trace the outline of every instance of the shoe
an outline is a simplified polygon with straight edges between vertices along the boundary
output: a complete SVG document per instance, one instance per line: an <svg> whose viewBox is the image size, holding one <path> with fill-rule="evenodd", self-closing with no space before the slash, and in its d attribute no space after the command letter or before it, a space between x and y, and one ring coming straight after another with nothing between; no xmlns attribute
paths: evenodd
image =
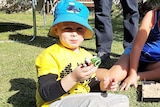
<svg viewBox="0 0 160 107"><path fill-rule="evenodd" d="M110 53L102 52L98 52L98 57L102 58L101 59L101 65L100 63L99 68L108 68L110 64L109 65L110 61Z"/></svg>

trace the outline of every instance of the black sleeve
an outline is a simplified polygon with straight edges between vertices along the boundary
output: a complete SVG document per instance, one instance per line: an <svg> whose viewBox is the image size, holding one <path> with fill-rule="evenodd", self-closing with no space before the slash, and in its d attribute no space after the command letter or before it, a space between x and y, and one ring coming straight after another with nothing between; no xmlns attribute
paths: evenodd
<svg viewBox="0 0 160 107"><path fill-rule="evenodd" d="M45 75L38 78L39 88L38 86L39 93L43 100L47 101L51 101L61 96L66 93L63 89L61 85L60 81L56 81L57 77L57 75L51 74L47 74L49 75Z"/></svg>
<svg viewBox="0 0 160 107"><path fill-rule="evenodd" d="M91 89L91 92L100 92L101 91L100 88L100 81L98 81L94 78L92 78L91 83L90 81L89 85Z"/></svg>

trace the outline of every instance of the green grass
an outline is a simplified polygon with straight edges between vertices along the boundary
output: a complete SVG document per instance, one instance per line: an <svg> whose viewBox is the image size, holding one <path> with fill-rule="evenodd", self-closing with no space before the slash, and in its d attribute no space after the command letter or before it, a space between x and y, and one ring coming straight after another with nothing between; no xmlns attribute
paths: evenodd
<svg viewBox="0 0 160 107"><path fill-rule="evenodd" d="M36 75L36 71L34 63L35 63L35 59L39 53L49 46L56 42L58 40L51 38L47 37L48 31L52 22L53 19L52 15L47 15L47 24L44 28L43 21L43 16L38 13L37 14L36 19L37 17L37 35L35 40L31 42L29 41L32 37L33 36L32 19L32 14L30 13L7 14L5 14L1 12L0 15L0 24L3 22L7 23L11 22L15 24L14 26L8 26L10 25L5 26L0 25L0 56L1 54L0 61L0 81L1 85L0 90L0 107L35 107L35 84L37 80ZM119 55L123 52L122 41L123 34L122 21L122 17L115 18L113 13L113 19L112 19L114 35L114 40L112 46L111 61L109 64L110 67L117 60ZM130 101L130 107L156 107L160 106L160 103L156 103L147 102L149 103L141 102L137 101L138 95L136 92L136 89L131 87L128 91L119 92L125 94L129 97ZM86 40L82 45L84 47L94 54L95 54L95 38L94 38L90 40ZM94 18L92 15L90 18L90 22L93 28L94 28ZM15 30L14 28L19 28L19 30ZM22 28L25 26L27 29ZM1 31L3 30L1 29L5 30L7 31Z"/></svg>

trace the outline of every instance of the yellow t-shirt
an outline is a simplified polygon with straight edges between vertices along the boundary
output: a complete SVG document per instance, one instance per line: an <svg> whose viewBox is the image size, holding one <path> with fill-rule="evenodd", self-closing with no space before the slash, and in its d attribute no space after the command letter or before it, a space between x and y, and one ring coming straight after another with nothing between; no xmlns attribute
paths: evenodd
<svg viewBox="0 0 160 107"><path fill-rule="evenodd" d="M37 57L36 62L37 73L38 77L49 74L54 74L58 75L57 81L59 80L71 72L79 65L83 63L84 63L86 57L87 58L91 59L92 58L92 54L85 50L81 48L79 53L73 52L73 51L66 48L59 44L55 44L49 47ZM70 89L69 93L67 93L60 97L61 98L67 95L71 94L86 93L90 91L90 87L87 85L89 84L91 79L88 79L83 82L79 82L71 89ZM40 96L37 90L36 93L37 107L48 107L48 104L43 104L45 103L41 97ZM92 77L93 77L96 75L94 74Z"/></svg>

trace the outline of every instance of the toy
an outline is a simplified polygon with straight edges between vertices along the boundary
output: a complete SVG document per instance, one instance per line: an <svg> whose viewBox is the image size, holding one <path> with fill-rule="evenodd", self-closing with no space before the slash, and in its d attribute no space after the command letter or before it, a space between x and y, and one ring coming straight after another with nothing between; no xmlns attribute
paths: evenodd
<svg viewBox="0 0 160 107"><path fill-rule="evenodd" d="M94 64L94 66L99 66L101 63L101 59L99 57L95 56L94 55L92 59L91 57L91 60L87 58L85 59L85 63L81 65L83 66L81 67L85 67L88 66L92 64Z"/></svg>
<svg viewBox="0 0 160 107"><path fill-rule="evenodd" d="M91 60L92 64L96 65L94 66L99 66L101 63L101 59L99 57L95 56L93 56L93 58Z"/></svg>

